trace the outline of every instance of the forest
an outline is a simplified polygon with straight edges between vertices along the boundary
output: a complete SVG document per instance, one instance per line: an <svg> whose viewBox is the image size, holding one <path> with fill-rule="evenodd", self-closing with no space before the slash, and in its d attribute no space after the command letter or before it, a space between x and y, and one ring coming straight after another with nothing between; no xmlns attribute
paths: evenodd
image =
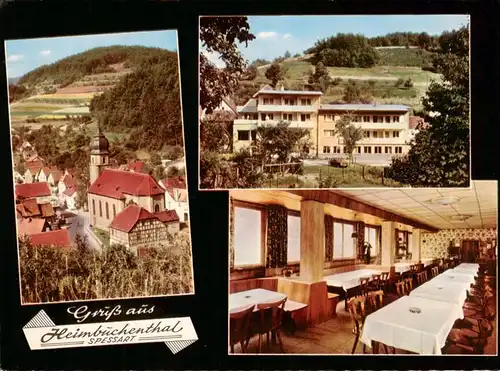
<svg viewBox="0 0 500 371"><path fill-rule="evenodd" d="M148 254L138 257L119 244L104 248L103 253L90 250L85 237L77 236L77 247L73 249L64 249L47 246L31 246L30 240L20 239L19 246L22 303L33 303L118 298L180 294L193 292L192 261L189 233L180 233L168 248L151 248Z"/></svg>
<svg viewBox="0 0 500 371"><path fill-rule="evenodd" d="M91 49L81 53L69 56L49 65L43 65L29 72L20 78L17 85L36 85L47 80L63 88L86 75L116 71L109 65L124 63L123 68L130 68L141 65L146 60L157 57L161 58L166 52L164 49L138 46L110 46L108 47L99 47Z"/></svg>
<svg viewBox="0 0 500 371"><path fill-rule="evenodd" d="M140 66L131 73L123 77L117 85L101 94L94 97L90 104L90 113L97 118L102 129L106 131L128 132L138 148L145 148L149 150L161 150L165 145L182 146L183 144L181 106L180 100L179 77L177 54L173 52L163 51L161 55L157 55L143 60Z"/></svg>

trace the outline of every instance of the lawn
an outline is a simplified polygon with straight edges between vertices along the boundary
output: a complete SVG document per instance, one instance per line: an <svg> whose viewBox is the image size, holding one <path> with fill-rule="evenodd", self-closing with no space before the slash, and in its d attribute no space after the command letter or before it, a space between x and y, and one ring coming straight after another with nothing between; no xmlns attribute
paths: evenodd
<svg viewBox="0 0 500 371"><path fill-rule="evenodd" d="M105 231L102 230L98 228L93 227L91 228L94 233L103 244L106 247L110 246L109 245L110 237L109 232Z"/></svg>

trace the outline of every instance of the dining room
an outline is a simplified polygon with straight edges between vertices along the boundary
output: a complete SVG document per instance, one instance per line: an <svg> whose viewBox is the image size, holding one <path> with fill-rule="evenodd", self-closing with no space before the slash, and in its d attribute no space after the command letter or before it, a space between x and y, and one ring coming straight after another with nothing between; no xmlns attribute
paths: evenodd
<svg viewBox="0 0 500 371"><path fill-rule="evenodd" d="M292 354L487 355L496 354L497 321L496 317L497 203L497 181L473 181L469 189L430 189L296 190L230 190L229 225L229 354Z"/></svg>

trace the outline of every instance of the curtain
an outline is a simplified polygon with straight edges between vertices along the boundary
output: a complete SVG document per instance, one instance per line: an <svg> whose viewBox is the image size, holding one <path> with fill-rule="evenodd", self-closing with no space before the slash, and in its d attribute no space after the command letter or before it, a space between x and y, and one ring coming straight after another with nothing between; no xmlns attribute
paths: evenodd
<svg viewBox="0 0 500 371"><path fill-rule="evenodd" d="M288 212L285 207L278 205L269 205L267 211L267 249L266 268L281 268L287 266L287 243L288 237L287 232L288 216Z"/></svg>
<svg viewBox="0 0 500 371"><path fill-rule="evenodd" d="M333 248L334 244L333 231L333 217L329 215L325 215L324 221L325 225L325 262L329 262L333 260Z"/></svg>
<svg viewBox="0 0 500 371"><path fill-rule="evenodd" d="M363 222L358 222L357 225L357 256L359 259L363 259L364 252L365 232L365 223Z"/></svg>
<svg viewBox="0 0 500 371"><path fill-rule="evenodd" d="M232 197L229 197L229 207L230 213L229 217L230 221L230 228L229 255L229 261L230 269L231 271L234 267L234 215L234 207Z"/></svg>

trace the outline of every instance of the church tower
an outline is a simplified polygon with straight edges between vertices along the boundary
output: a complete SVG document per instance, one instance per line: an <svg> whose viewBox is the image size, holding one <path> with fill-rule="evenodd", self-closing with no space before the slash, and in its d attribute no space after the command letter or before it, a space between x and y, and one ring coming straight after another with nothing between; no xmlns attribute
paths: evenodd
<svg viewBox="0 0 500 371"><path fill-rule="evenodd" d="M90 145L90 162L89 166L90 172L90 184L94 183L106 166L107 167L109 164L109 143L107 139L98 127L96 135L92 139Z"/></svg>

